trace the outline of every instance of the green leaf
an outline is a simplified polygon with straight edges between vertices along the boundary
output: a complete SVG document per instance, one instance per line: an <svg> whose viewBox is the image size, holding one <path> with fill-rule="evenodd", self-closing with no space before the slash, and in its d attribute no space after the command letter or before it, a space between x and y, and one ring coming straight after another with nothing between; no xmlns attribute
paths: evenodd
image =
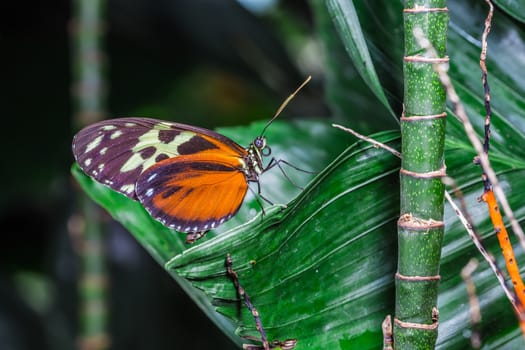
<svg viewBox="0 0 525 350"><path fill-rule="evenodd" d="M386 114L384 109L370 109L369 102L376 98L363 80L359 76L339 37L326 5L325 1L310 0L316 26L316 31L323 45L324 57L325 100L330 108L332 116L340 122L344 120L352 127L357 129L364 133L383 130L388 124L388 128L394 128L398 125L390 116ZM381 125L369 123L370 120L382 121Z"/></svg>
<svg viewBox="0 0 525 350"><path fill-rule="evenodd" d="M322 172L301 192L285 181L277 170L265 175L262 182L263 193L277 203L289 203L284 211L279 207L266 208L265 217L253 215L261 210L251 198L245 203L242 210L228 225L191 247L183 243L183 235L171 232L152 220L138 204L93 181L74 167L73 172L88 194L125 225L146 249L162 264L171 259L170 272L209 316L231 337L241 342L234 332L236 326L241 334L256 334L252 317L236 299L234 287L225 274L224 260L227 252L231 253L241 282L257 307L270 338L298 338L297 349L377 349L382 343L380 324L385 315L393 312L395 263L397 258L395 224L399 210L397 160L388 154L361 142L348 148L336 161L325 167L345 146L348 135L320 123L301 122L292 124L276 123L268 130L269 143L277 157L284 157L299 167ZM489 72L494 110L490 157L518 218L522 223L525 218L524 190L525 186L525 87L523 63L516 58L525 55L524 30L504 16L497 16L489 40ZM469 347L470 314L466 289L460 277L460 269L473 257L482 260L450 206L445 206L446 229L442 254L440 294L438 300L440 324L437 348L445 349L464 349ZM486 9L473 1L450 1L451 21L448 51L451 58L451 76L478 132L482 130L484 115L479 66L479 39ZM485 262L481 262L473 277L481 307L482 322L480 330L486 349L523 349L524 343L511 306ZM476 226L483 236L488 249L496 256L499 250L484 204L476 202L482 191L479 168L471 163L474 154L457 120L449 113L447 128L446 155L447 172L460 184ZM375 62L393 62L380 68L392 68L393 76L379 78L386 82L387 96L398 96L402 90L396 65L400 64L399 45L399 2L372 2L359 3L358 13ZM370 113L356 116L347 99L340 109L348 120L360 117L376 127L383 127L383 123L373 117L385 112L375 97L355 90L360 99L359 104L368 108ZM220 131L245 145L260 132L262 124ZM385 133L373 136L396 147L399 141L394 133ZM301 184L306 184L310 176L291 170L286 172ZM518 249L517 261L523 269L525 255ZM515 45L505 45L505 38L513 38Z"/></svg>
<svg viewBox="0 0 525 350"><path fill-rule="evenodd" d="M146 249L159 264L163 265L172 257L191 247L185 243L185 235L170 230L151 218L139 203L128 198L95 181L83 173L75 163L72 168L73 174L86 193L113 216L118 221L123 224ZM287 159L292 163L311 170L321 169L333 159L339 151L348 145L348 136L322 122L300 122L284 123L276 120L270 128L267 135L274 156L279 159ZM286 203L298 194L299 190L284 179L276 167L274 171L265 173L261 179L264 195L277 203ZM207 297L200 291L190 286L189 282L175 273L170 273L173 277L213 321L236 342L240 342L239 338L235 336L231 322L226 322L224 317L217 313ZM254 123L246 127L225 128L218 131L242 144L249 144L262 130L264 123ZM242 208L233 219L223 225L220 230L224 231L228 228L250 220L255 220L254 216L260 209L259 203L249 193ZM298 183L305 184L314 175L286 168L287 174ZM211 240L218 233L210 232L201 241ZM266 209L269 219L274 208L272 210ZM286 154L282 153L286 148Z"/></svg>
<svg viewBox="0 0 525 350"><path fill-rule="evenodd" d="M515 18L525 24L525 2L518 0L493 0L494 4L495 4L509 15Z"/></svg>
<svg viewBox="0 0 525 350"><path fill-rule="evenodd" d="M359 143L351 147L314 179L302 193L284 209L278 206L267 209L265 217L258 216L236 228L218 235L181 252L181 234L174 235L164 228L156 229L157 224L134 202L91 180L76 169L74 173L85 189L116 218L121 220L128 229L141 231L134 236L161 262L171 248L174 256L167 266L170 271L190 282L197 289L192 292L199 296L203 293L210 298L207 310L214 303L219 303L218 312L234 319L239 309L233 285L225 275L225 255L230 252L243 286L251 296L261 315L270 339L298 338L299 342L297 349L315 348L321 344L329 348L341 345L347 348L357 343L371 347L380 336L380 329L375 326L391 307L393 296L393 275L395 268L393 261L385 262L375 256L395 256L394 232L397 215L397 193L388 190L397 186L398 158L368 144ZM294 125L308 125L309 130L320 132L319 145L329 140L334 145L340 139L347 139L347 135L323 124L309 122ZM257 336L252 317L242 306L241 334ZM396 144L398 138L397 133L388 132L377 136L379 140ZM313 150L315 145L305 138L297 137L295 142L305 142L300 152ZM340 214L347 210L353 213L352 219ZM374 193L385 193L381 201ZM340 318L342 312L348 317ZM371 207L365 203L376 203Z"/></svg>
<svg viewBox="0 0 525 350"><path fill-rule="evenodd" d="M362 142L352 146L327 168L284 210L279 207L268 208L264 217L259 216L232 230L224 232L188 248L182 244L182 235L174 234L151 219L138 204L100 184L95 183L77 170L75 174L87 192L134 232L135 237L163 264L172 249L172 259L168 265L172 274L201 305L203 309L233 337L232 326L212 310L215 304L221 314L237 320L240 306L242 314L239 322L241 334L256 335L251 315L237 303L233 285L225 275L224 261L226 253L231 253L242 284L258 309L271 339L299 338L297 349L318 348L377 348L381 342L380 322L393 308L393 277L396 257L395 228L398 212L397 170L398 160L385 152ZM463 349L468 340L456 334L468 331L468 304L458 269L477 253L451 211L447 206L447 228L443 258L440 306L442 322L440 344L446 348ZM511 309L493 277L482 264L483 269L475 280L482 285L479 291L485 303L482 310L498 322L498 333L491 332L492 324L486 325L487 341L501 342L500 332L508 334L511 347L521 340ZM471 205L481 188L469 160L473 156L462 148L448 149L447 158L454 177L469 185L463 188ZM523 186L523 168L515 169L505 164L497 164L500 176L504 175L510 184ZM380 141L398 143L397 133L385 133L373 136ZM490 230L488 219L481 209L475 219L477 223L483 222L485 236ZM515 205L522 193L515 190L510 202ZM320 125L309 124L320 131L324 128ZM492 241L491 249L497 248ZM465 321L458 324L458 318Z"/></svg>
<svg viewBox="0 0 525 350"><path fill-rule="evenodd" d="M385 108L389 111L392 117L397 121L397 117L390 106L378 77L368 49L367 43L360 25L356 10L352 1L340 0L329 0L326 5L347 52L360 75Z"/></svg>
<svg viewBox="0 0 525 350"><path fill-rule="evenodd" d="M380 328L375 326L384 318L384 311L391 308L395 267L392 261L386 262L376 257L395 255L394 230L397 217L397 207L389 205L398 198L397 192L387 191L392 186L396 186L399 159L370 145L357 144L351 147L315 179L301 195L284 210L276 210L264 220L252 222L224 234L215 241L210 241L192 248L170 261L168 267L192 281L195 286L223 303L218 312L234 317L237 313L236 295L232 284L224 275L225 252L231 253L235 268L240 277L241 283L256 305L271 339L299 338L297 349L338 348L345 343L371 346L379 336ZM251 314L243 307L242 312L243 335L258 336ZM398 134L391 132L376 136L379 140L397 145ZM374 193L385 193L384 200L378 200ZM341 215L342 211L352 213L352 217ZM374 201L376 206L363 205Z"/></svg>

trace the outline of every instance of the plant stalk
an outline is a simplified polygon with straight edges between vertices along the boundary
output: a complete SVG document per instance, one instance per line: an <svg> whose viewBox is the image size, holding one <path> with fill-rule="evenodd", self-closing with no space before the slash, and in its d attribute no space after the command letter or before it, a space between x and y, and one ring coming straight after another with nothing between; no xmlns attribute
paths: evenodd
<svg viewBox="0 0 525 350"><path fill-rule="evenodd" d="M404 19L405 31L404 84L404 111L401 118L402 150L403 157L400 173L401 198L400 205L400 218L398 222L398 270L396 274L396 306L394 324L394 349L434 349L438 332L438 323L437 296L439 279L439 264L444 228L443 220L444 200L444 185L441 178L446 175L444 159L444 149L446 114L446 94L433 67L434 62L447 62L446 49L448 14L445 0L411 0L405 2ZM415 27L419 27L437 50L437 57L431 57L418 44L412 33Z"/></svg>
<svg viewBox="0 0 525 350"><path fill-rule="evenodd" d="M80 260L79 265L79 282L78 289L80 304L80 316L78 340L79 349L100 350L109 348L110 340L108 329L107 297L108 293L107 263L104 240L105 236L99 207L84 195L79 193L78 197L77 206L82 212L83 220L85 224L81 225L76 236L76 245ZM105 0L74 0L73 5L74 16L70 24L73 62L72 60L74 82L72 93L74 108L73 124L76 130L81 127L102 119L106 116L106 90L104 85L105 75L104 69L105 57L102 49L104 33L104 24L103 20L106 4Z"/></svg>

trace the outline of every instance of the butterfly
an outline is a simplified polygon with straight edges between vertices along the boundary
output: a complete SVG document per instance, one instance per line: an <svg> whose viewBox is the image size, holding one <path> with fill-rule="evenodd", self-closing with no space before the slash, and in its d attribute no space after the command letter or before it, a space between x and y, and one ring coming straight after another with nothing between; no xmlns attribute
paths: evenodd
<svg viewBox="0 0 525 350"><path fill-rule="evenodd" d="M147 118L119 118L102 121L88 126L77 133L73 138L72 147L75 160L83 171L95 180L132 199L138 200L150 215L167 227L187 234L186 243L192 243L231 218L237 213L252 182L257 184L259 196L269 202L260 193L259 176L266 171L277 165L286 177L280 163L291 164L273 157L265 166L263 159L271 154L264 133L266 129L298 91L309 81L310 76L281 106L275 115L248 147L243 147L227 137L210 130L190 125Z"/></svg>

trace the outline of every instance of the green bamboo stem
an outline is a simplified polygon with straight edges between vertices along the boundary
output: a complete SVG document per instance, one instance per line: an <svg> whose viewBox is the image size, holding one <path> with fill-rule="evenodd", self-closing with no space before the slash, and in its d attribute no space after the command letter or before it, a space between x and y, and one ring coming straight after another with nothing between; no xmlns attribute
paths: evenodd
<svg viewBox="0 0 525 350"><path fill-rule="evenodd" d="M410 0L405 2L404 18L405 28L405 47L404 70L405 81L404 102L404 111L401 121L402 143L402 165L400 173L401 198L400 207L401 216L398 222L398 271L396 275L396 307L394 323L394 347L398 349L433 349L437 338L438 326L437 294L439 279L439 263L443 234L444 185L440 179L445 175L444 152L446 94L432 65L436 62L448 61L446 54L446 45L448 17L445 0ZM438 52L438 57L429 57L426 52L419 47L412 33L415 27L421 28Z"/></svg>
<svg viewBox="0 0 525 350"><path fill-rule="evenodd" d="M72 90L75 107L75 114L73 120L77 129L105 118L106 114L106 89L104 80L105 70L105 56L102 49L104 32L103 16L105 11L106 2L102 0L76 0L73 2L75 14L70 26L73 52L73 75L75 83Z"/></svg>
<svg viewBox="0 0 525 350"><path fill-rule="evenodd" d="M73 75L75 83L72 90L75 109L73 121L76 129L101 119L105 117L106 96L104 86L104 65L102 45L103 33L103 17L106 4L104 0L75 0L73 3L74 17L71 23L71 39L73 51ZM100 209L84 195L79 194L78 207L81 208L85 224L81 230L78 245L80 258L79 283L80 316L79 349L106 350L109 346L107 303L107 266L104 242L104 231L100 221Z"/></svg>

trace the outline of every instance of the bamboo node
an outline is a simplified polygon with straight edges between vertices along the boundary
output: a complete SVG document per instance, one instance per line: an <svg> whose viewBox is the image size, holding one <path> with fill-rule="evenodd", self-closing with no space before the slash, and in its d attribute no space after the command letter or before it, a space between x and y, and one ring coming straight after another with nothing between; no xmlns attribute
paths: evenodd
<svg viewBox="0 0 525 350"><path fill-rule="evenodd" d="M411 56L404 56L403 59L406 62L416 62L423 63L440 64L447 63L449 62L449 58L448 56L442 57L427 57L420 55L415 55Z"/></svg>
<svg viewBox="0 0 525 350"><path fill-rule="evenodd" d="M413 8L406 8L402 11L405 13L410 14L418 13L435 12L448 12L448 8L447 7L439 8L428 8L425 6L419 5L417 5Z"/></svg>
<svg viewBox="0 0 525 350"><path fill-rule="evenodd" d="M431 324L426 324L402 321L396 318L394 318L394 323L398 326L402 328L408 328L426 330L434 330L438 328L439 322L435 321Z"/></svg>
<svg viewBox="0 0 525 350"><path fill-rule="evenodd" d="M427 220L413 216L411 213L407 213L400 216L398 220L398 224L401 228L417 230L425 230L444 227L443 221L439 221L432 219Z"/></svg>
<svg viewBox="0 0 525 350"><path fill-rule="evenodd" d="M410 171L406 169L402 168L400 170L400 174L410 176L416 178L430 179L433 178L445 177L446 175L446 165L443 165L440 169L423 173Z"/></svg>
<svg viewBox="0 0 525 350"><path fill-rule="evenodd" d="M412 122L426 120L432 120L436 119L445 118L447 117L447 113L445 112L439 114L431 115L423 115L405 116L404 111L400 119L403 122Z"/></svg>
<svg viewBox="0 0 525 350"><path fill-rule="evenodd" d="M395 277L396 279L409 282L419 282L434 281L438 281L441 279L440 275L428 276L410 276L402 275L401 273L397 272L396 271Z"/></svg>

